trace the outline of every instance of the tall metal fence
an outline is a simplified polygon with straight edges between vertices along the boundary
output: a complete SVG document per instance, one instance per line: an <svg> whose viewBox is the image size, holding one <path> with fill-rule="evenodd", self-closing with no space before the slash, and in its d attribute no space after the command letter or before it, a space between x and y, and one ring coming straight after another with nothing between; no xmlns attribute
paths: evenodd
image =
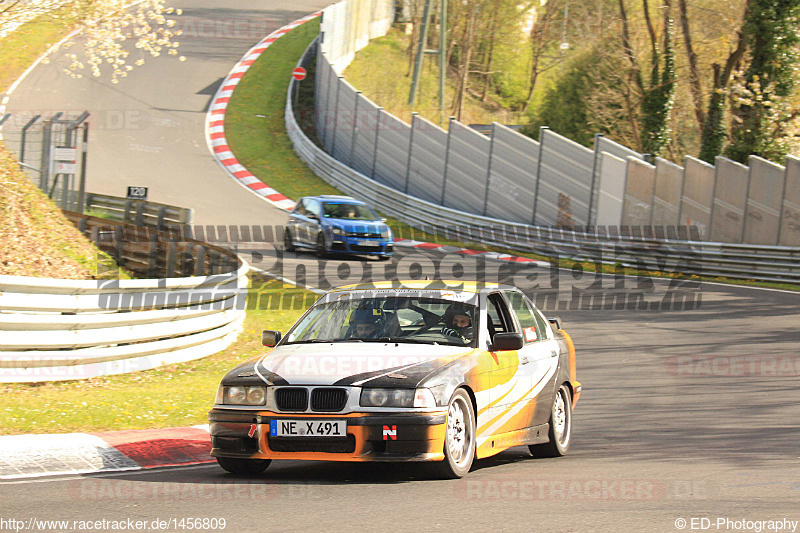
<svg viewBox="0 0 800 533"><path fill-rule="evenodd" d="M391 25L392 1L345 0L323 10L320 51L317 55L316 84L317 133L323 148L336 159L381 184L424 200L473 214L524 224L543 226L696 226L703 241L791 246L800 246L800 160L788 157L784 167L753 156L746 167L719 156L713 166L686 155L681 166L660 158L648 163L645 156L597 134L592 150L543 127L538 142L502 125L493 123L490 136L483 135L452 119L447 131L415 114L410 125L392 115L368 99L342 77L343 70L368 40L385 34Z"/></svg>
<svg viewBox="0 0 800 533"><path fill-rule="evenodd" d="M16 153L21 168L61 209L82 212L85 201L86 162L89 125L88 120L89 112L78 114L57 113L48 117L37 114L33 115L14 115L10 114L0 117L0 141L5 142L6 146Z"/></svg>

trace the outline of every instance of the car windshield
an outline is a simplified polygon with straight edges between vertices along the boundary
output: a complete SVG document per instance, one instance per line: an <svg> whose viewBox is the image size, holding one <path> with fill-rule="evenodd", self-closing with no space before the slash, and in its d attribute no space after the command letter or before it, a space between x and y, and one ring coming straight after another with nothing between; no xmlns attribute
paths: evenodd
<svg viewBox="0 0 800 533"><path fill-rule="evenodd" d="M440 345L475 346L474 332L476 328L477 313L474 305L437 298L402 296L382 297L352 298L320 303L314 306L288 334L285 344L351 342L389 342Z"/></svg>
<svg viewBox="0 0 800 533"><path fill-rule="evenodd" d="M325 218L345 219L367 221L376 221L380 219L375 212L369 207L365 205L348 203L338 203L326 202L323 207L323 213Z"/></svg>

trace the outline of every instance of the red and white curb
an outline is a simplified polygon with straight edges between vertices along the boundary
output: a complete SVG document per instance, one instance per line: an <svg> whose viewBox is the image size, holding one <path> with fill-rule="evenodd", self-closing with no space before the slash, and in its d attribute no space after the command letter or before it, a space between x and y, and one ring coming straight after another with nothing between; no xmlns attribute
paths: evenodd
<svg viewBox="0 0 800 533"><path fill-rule="evenodd" d="M464 248L420 241L405 239L395 239L395 246L407 247L411 247L424 250L435 251L450 254L458 254L466 256L479 256L495 260L519 263L528 263L538 265L549 265L549 263L542 261L530 258L495 252L485 251L481 251Z"/></svg>
<svg viewBox="0 0 800 533"><path fill-rule="evenodd" d="M240 184L259 195L278 208L289 211L295 206L294 202L256 177L243 165L237 160L228 143L225 133L225 115L228 104L242 78L250 67L270 45L283 35L295 28L321 15L321 12L316 12L293 22L273 32L249 50L237 64L233 67L217 92L206 116L206 139L211 153L226 172ZM395 239L395 245L465 255L480 255L484 257L497 260L522 263L547 264L543 262L528 258L493 252L485 252L411 240Z"/></svg>
<svg viewBox="0 0 800 533"><path fill-rule="evenodd" d="M55 475L65 475L117 471L128 471L159 467L207 463L215 461L210 455L211 443L207 424L190 427L87 433L0 436L0 479L16 479Z"/></svg>
<svg viewBox="0 0 800 533"><path fill-rule="evenodd" d="M214 98L206 117L206 140L212 155L227 173L239 183L280 209L291 210L296 203L257 178L237 160L231 150L225 135L225 115L228 104L239 82L250 67L270 45L279 38L293 29L321 15L321 12L316 12L286 25L271 33L246 53L243 57L231 70L221 85Z"/></svg>

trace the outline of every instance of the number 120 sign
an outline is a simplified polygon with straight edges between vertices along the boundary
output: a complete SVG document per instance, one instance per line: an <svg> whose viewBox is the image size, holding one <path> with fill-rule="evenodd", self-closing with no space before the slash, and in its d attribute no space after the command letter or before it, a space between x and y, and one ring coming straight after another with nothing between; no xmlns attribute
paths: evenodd
<svg viewBox="0 0 800 533"><path fill-rule="evenodd" d="M147 187L143 187L129 186L127 189L127 199L132 199L145 200L147 199L148 189Z"/></svg>

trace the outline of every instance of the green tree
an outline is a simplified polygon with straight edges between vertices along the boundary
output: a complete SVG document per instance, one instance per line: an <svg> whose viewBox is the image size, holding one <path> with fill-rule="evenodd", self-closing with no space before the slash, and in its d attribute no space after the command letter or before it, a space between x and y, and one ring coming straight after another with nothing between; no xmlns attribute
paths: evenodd
<svg viewBox="0 0 800 533"><path fill-rule="evenodd" d="M783 129L784 124L794 118L794 114L787 107L785 101L794 90L797 76L800 15L800 0L750 0L743 28L749 52L749 62L733 95L733 119L730 143L724 152L727 157L744 163L751 154L774 160L780 160L789 152Z"/></svg>
<svg viewBox="0 0 800 533"><path fill-rule="evenodd" d="M637 58L631 41L628 17L624 0L619 0L623 45L636 81L642 92L641 109L641 148L644 152L659 155L668 143L670 132L669 122L674 100L675 84L674 57L672 45L672 37L673 25L670 13L672 0L664 0L661 6L664 14L662 37L663 43L661 48L651 19L648 0L642 0L644 18L650 38L651 51L649 84L645 85L641 76Z"/></svg>
<svg viewBox="0 0 800 533"><path fill-rule="evenodd" d="M530 114L531 120L528 125L522 128L521 132L533 138L538 138L540 127L547 126L554 131L583 145L590 146L593 142L593 126L587 121L587 94L591 92L594 87L590 73L593 65L597 62L598 58L595 48L578 55L566 68L564 72L546 92L540 104L535 107Z"/></svg>

